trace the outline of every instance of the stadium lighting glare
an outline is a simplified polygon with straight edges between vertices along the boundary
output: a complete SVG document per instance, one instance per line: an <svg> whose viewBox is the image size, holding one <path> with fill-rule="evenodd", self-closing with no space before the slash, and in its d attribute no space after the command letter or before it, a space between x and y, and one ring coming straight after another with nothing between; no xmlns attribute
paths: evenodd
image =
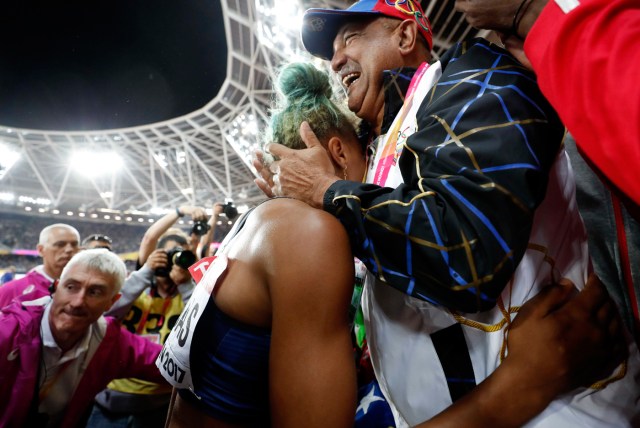
<svg viewBox="0 0 640 428"><path fill-rule="evenodd" d="M157 153L153 154L153 156L156 161L162 168L166 168L168 165L168 163L164 154L160 153Z"/></svg>
<svg viewBox="0 0 640 428"><path fill-rule="evenodd" d="M124 219L128 222L132 221L132 217L127 217Z"/></svg>
<svg viewBox="0 0 640 428"><path fill-rule="evenodd" d="M118 171L122 167L124 163L120 155L115 152L99 152L80 151L73 153L70 159L70 166L72 167L81 174L87 177L96 177Z"/></svg>
<svg viewBox="0 0 640 428"><path fill-rule="evenodd" d="M20 153L14 149L4 144L0 144L0 180L6 175L14 164L18 161L20 157Z"/></svg>
<svg viewBox="0 0 640 428"><path fill-rule="evenodd" d="M61 212L57 209L53 209L55 210L52 210L52 214L55 214L56 215L60 213Z"/></svg>
<svg viewBox="0 0 640 428"><path fill-rule="evenodd" d="M282 52L284 56L288 58L295 57L296 53L296 38L291 36L299 34L302 22L302 8L292 2L257 0L256 7L258 18L258 37L262 43L278 52Z"/></svg>
<svg viewBox="0 0 640 428"><path fill-rule="evenodd" d="M72 211L68 211L66 212L67 216L73 216L74 213Z"/></svg>
<svg viewBox="0 0 640 428"><path fill-rule="evenodd" d="M255 116L251 114L247 115L242 113L233 120L230 128L226 136L226 138L229 143L243 159L246 164L251 165L252 152L260 147L259 130L260 126Z"/></svg>
<svg viewBox="0 0 640 428"><path fill-rule="evenodd" d="M79 215L79 217L85 217L85 213L81 212L77 215Z"/></svg>
<svg viewBox="0 0 640 428"><path fill-rule="evenodd" d="M25 211L29 212L32 211L32 207L28 206L26 206L25 209Z"/></svg>
<svg viewBox="0 0 640 428"><path fill-rule="evenodd" d="M168 208L153 207L148 213L152 215L163 216L173 210L167 209Z"/></svg>
<svg viewBox="0 0 640 428"><path fill-rule="evenodd" d="M15 196L13 193L5 192L0 192L0 201L9 203L14 201L15 200Z"/></svg>
<svg viewBox="0 0 640 428"><path fill-rule="evenodd" d="M39 198L41 197L35 198L24 195L22 195L18 197L18 201L22 203L25 203L38 205L43 206L47 206L51 204L51 200L47 198Z"/></svg>
<svg viewBox="0 0 640 428"><path fill-rule="evenodd" d="M181 150L177 150L179 151L176 151L176 162L179 164L185 163L186 161L186 152Z"/></svg>

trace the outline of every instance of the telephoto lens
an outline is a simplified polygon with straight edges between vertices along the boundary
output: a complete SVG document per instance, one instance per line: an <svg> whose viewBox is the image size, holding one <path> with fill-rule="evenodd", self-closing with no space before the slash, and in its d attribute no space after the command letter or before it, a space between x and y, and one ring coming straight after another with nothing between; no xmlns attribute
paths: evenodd
<svg viewBox="0 0 640 428"><path fill-rule="evenodd" d="M205 235L208 231L210 228L210 226L206 221L202 220L197 220L199 221L195 221L193 226L191 230L191 234L195 234L199 236Z"/></svg>
<svg viewBox="0 0 640 428"><path fill-rule="evenodd" d="M223 212L225 215L229 220L233 220L238 214L238 213L237 209L233 206L233 202L228 202L224 205L223 210Z"/></svg>

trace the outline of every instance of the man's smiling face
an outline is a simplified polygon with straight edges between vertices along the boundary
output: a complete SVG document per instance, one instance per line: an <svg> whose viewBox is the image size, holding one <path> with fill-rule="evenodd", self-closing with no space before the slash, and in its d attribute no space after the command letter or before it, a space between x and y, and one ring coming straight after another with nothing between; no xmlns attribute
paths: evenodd
<svg viewBox="0 0 640 428"><path fill-rule="evenodd" d="M347 94L349 108L361 118L374 125L378 125L384 105L383 74L384 70L401 67L403 59L398 51L398 41L395 30L400 21L392 18L376 18L367 20L359 19L344 24L336 36L333 43L334 54L331 61L331 67L337 74Z"/></svg>

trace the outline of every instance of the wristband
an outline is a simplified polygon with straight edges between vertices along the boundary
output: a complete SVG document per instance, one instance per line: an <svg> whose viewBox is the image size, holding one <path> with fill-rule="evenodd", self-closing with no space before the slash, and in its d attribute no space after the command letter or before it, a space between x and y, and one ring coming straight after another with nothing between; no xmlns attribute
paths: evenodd
<svg viewBox="0 0 640 428"><path fill-rule="evenodd" d="M177 208L175 209L177 216L178 214L179 219L180 218L184 217L185 214L180 212L179 208Z"/></svg>

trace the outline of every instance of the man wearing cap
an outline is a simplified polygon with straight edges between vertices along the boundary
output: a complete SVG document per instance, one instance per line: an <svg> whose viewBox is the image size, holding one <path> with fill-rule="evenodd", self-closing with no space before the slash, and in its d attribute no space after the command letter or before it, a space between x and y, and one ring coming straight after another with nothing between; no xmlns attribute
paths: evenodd
<svg viewBox="0 0 640 428"><path fill-rule="evenodd" d="M267 194L292 196L336 215L346 227L355 254L370 270L362 300L374 370L399 426L414 425L428 419L458 400L496 369L507 354L505 338L518 308L547 284L565 277L582 289L590 267L584 229L576 207L573 177L561 144L564 128L534 82L536 78L504 50L480 38L452 46L437 62L431 59L432 36L430 26L419 5L411 0L361 0L346 10L309 9L305 14L301 39L311 54L329 60L346 92L349 107L370 127L368 146L369 170L363 184L336 179L328 157L306 123L300 129L309 149L294 151L273 143L266 148L278 160L263 168L259 153L254 165L262 175L256 182ZM533 421L548 426L587 426L596 424L606 412L606 421L626 427L637 410L638 389L634 382L640 363L635 347L628 365L619 368L605 390L586 389L571 395L572 404L556 401Z"/></svg>
<svg viewBox="0 0 640 428"><path fill-rule="evenodd" d="M22 278L8 282L0 288L0 308L4 307L15 298L30 300L49 295L52 284L59 278L62 271L71 258L80 250L79 244L80 238L79 232L72 226L60 223L47 226L41 230L37 247L38 252L44 262L30 271Z"/></svg>
<svg viewBox="0 0 640 428"><path fill-rule="evenodd" d="M106 235L100 234L92 234L85 238L82 242L82 249L104 248L112 252L112 239Z"/></svg>

